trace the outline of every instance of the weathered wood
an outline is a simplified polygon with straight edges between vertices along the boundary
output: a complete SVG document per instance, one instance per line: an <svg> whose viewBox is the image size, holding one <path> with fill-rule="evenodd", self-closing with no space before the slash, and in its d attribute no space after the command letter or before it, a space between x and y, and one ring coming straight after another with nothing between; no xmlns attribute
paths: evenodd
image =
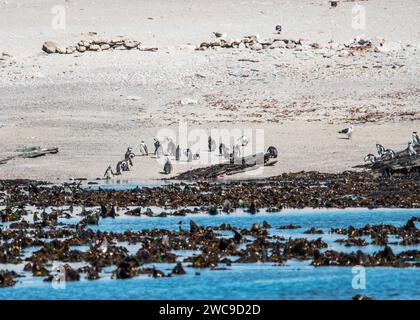
<svg viewBox="0 0 420 320"><path fill-rule="evenodd" d="M264 163L264 154L262 153L257 154L238 159L236 160L241 163L230 163L230 162L212 165L207 167L194 169L188 171L180 174L172 179L185 180L208 179L215 179L221 176L226 175L228 176L236 174L245 172L250 170L254 170L262 166L271 166L275 164L278 160L269 160Z"/></svg>
<svg viewBox="0 0 420 320"><path fill-rule="evenodd" d="M3 159L0 159L0 165L5 164L9 161L19 157L22 158L34 158L46 155L47 154L54 154L58 153L58 148L54 147L56 148L44 149L46 148L42 149L41 148L32 150L27 152L23 152Z"/></svg>

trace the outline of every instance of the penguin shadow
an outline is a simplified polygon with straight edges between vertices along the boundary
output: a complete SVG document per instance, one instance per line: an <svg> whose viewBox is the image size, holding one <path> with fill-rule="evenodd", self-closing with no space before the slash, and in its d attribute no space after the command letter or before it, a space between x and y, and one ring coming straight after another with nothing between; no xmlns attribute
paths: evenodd
<svg viewBox="0 0 420 320"><path fill-rule="evenodd" d="M343 140L352 140L349 138L343 137L339 137L336 139Z"/></svg>

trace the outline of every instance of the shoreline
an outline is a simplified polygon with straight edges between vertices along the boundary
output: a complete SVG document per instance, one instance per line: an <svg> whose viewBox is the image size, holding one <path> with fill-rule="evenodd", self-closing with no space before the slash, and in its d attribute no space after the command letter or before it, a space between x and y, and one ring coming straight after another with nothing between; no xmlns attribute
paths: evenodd
<svg viewBox="0 0 420 320"><path fill-rule="evenodd" d="M377 208L381 207L404 208L420 208L420 194L415 191L420 189L419 173L412 173L408 175L398 175L385 180L390 183L384 183L384 178L372 172L355 172L348 171L338 174L333 174L314 172L298 172L252 181L236 180L228 182L214 181L177 182L156 187L143 187L125 190L115 190L105 189L91 190L79 187L83 181L70 183L44 185L41 181L21 180L0 180L0 190L4 191L0 197L0 201L5 202L5 194L9 195L8 201L9 205L16 205L29 203L39 206L47 204L55 206L64 205L114 205L118 207L137 206L162 206L176 208L188 206L204 207L209 211L216 211L223 210L228 212L233 208L246 208L252 212L257 212L259 208L268 208L272 211L280 211L284 208L337 208L358 207ZM29 191L29 198L23 195Z"/></svg>

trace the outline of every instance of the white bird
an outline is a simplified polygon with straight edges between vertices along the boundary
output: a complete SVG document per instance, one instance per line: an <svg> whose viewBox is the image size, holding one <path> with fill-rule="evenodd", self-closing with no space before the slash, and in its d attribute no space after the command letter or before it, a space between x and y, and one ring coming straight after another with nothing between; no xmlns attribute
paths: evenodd
<svg viewBox="0 0 420 320"><path fill-rule="evenodd" d="M242 147L244 147L249 143L249 139L244 135L239 138L238 139L239 142Z"/></svg>
<svg viewBox="0 0 420 320"><path fill-rule="evenodd" d="M417 134L417 132L413 132L412 135L412 143L414 147L416 146L420 146L420 140Z"/></svg>
<svg viewBox="0 0 420 320"><path fill-rule="evenodd" d="M417 154L417 152L414 147L411 141L410 143L409 141L408 146L408 150L409 156L412 156Z"/></svg>
<svg viewBox="0 0 420 320"><path fill-rule="evenodd" d="M372 154L368 154L364 159L365 162L371 162L369 163L373 165L376 161L376 157Z"/></svg>
<svg viewBox="0 0 420 320"><path fill-rule="evenodd" d="M347 135L347 139L350 139L352 135L353 129L354 126L352 125L350 125L350 127L344 129L338 132L340 134L345 134Z"/></svg>
<svg viewBox="0 0 420 320"><path fill-rule="evenodd" d="M140 146L140 154L142 155L146 155L147 157L148 153L148 149L147 146L144 141L141 141Z"/></svg>

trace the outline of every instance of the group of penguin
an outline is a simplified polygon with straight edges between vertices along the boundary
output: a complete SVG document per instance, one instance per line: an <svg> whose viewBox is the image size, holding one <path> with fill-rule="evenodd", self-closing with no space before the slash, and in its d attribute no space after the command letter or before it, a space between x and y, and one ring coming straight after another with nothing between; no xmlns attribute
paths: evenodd
<svg viewBox="0 0 420 320"><path fill-rule="evenodd" d="M176 146L172 139L166 137L166 153L164 152L162 143L156 138L154 138L154 151L153 153L156 158L160 158L163 155L174 156L176 161L181 161L184 155L187 162L191 162L200 158L200 153L193 153L189 147L183 153L180 146ZM241 136L237 141L237 145L233 145L231 149L227 148L224 143L220 143L218 149L219 155L227 159L232 164L242 156L242 163L245 161L241 149L249 144L249 139L245 136ZM128 147L123 159L117 163L115 173L112 169L111 165L109 165L105 172L104 176L107 180L116 175L120 175L125 171L129 171L133 164L133 158L136 156L133 152L132 148ZM264 163L268 161L271 158L277 158L278 152L276 148L272 146L270 146L264 156ZM167 156L163 169L163 174L170 174L173 169L172 163ZM217 143L210 135L208 138L208 151L213 152L217 149ZM139 156L148 156L149 154L147 146L144 141L141 141L139 151L140 151Z"/></svg>
<svg viewBox="0 0 420 320"><path fill-rule="evenodd" d="M387 160L392 159L396 157L396 153L391 149L386 149L380 144L376 144L376 148L380 159ZM417 134L417 132L413 132L412 135L412 141L408 142L408 146L406 150L407 150L409 156L413 156L417 155L416 147L420 145L420 140ZM364 161L369 163L373 165L373 164L377 162L378 158L374 155L373 154L369 154L365 157Z"/></svg>

